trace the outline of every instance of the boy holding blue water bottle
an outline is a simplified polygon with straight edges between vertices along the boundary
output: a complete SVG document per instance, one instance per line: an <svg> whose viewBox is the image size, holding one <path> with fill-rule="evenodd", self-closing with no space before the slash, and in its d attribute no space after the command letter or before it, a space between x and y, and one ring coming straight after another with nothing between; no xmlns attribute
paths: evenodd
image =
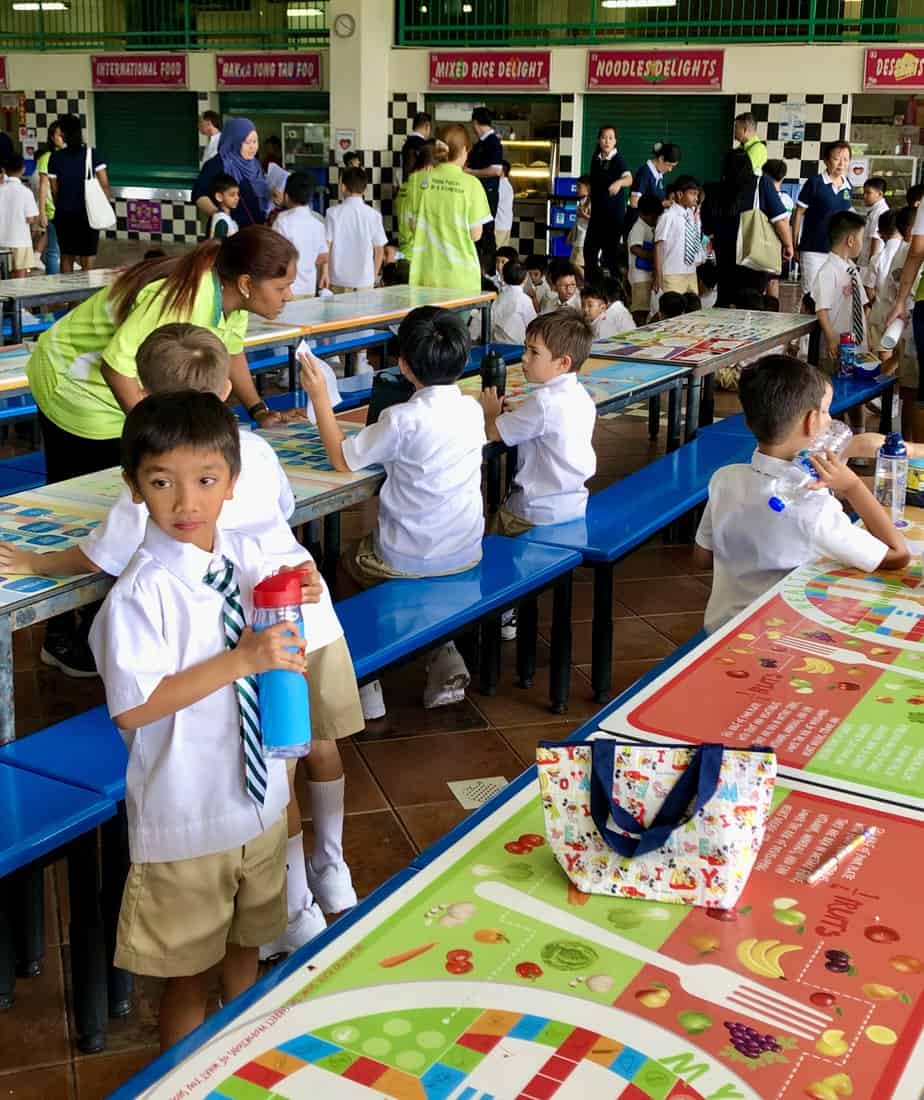
<svg viewBox="0 0 924 1100"><path fill-rule="evenodd" d="M127 415L122 438L122 470L135 502L146 506L149 517L142 543L114 585L94 623L89 640L106 689L108 707L129 748L126 797L131 865L123 896L114 962L132 972L167 978L160 1006L160 1046L165 1050L205 1020L208 971L221 962L224 999L235 997L256 981L259 947L281 935L286 927L286 810L290 795L284 760L263 755L254 677L273 668L304 674L304 644L284 621L255 634L250 628L253 588L269 571L260 545L238 532L221 530L218 523L225 501L231 500L242 465L237 420L216 395L187 390L146 397Z"/></svg>

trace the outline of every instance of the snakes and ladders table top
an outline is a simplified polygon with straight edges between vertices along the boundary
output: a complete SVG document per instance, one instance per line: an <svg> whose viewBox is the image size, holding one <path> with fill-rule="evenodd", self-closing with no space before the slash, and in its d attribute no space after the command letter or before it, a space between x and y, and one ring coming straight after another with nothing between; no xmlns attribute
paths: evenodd
<svg viewBox="0 0 924 1100"><path fill-rule="evenodd" d="M491 303L497 295L490 293L465 294L456 290L401 285L336 295L326 298L305 298L288 303L276 322L300 325L306 334L329 333L380 325L401 320L412 309L425 305L440 306L448 309L479 308Z"/></svg>
<svg viewBox="0 0 924 1100"><path fill-rule="evenodd" d="M911 848L924 841L924 818L913 811L888 809L862 798L845 800L796 782L777 783L762 855L735 910L716 920L716 912L618 895L576 895L548 847L534 770L530 769L504 792L501 804L477 814L332 928L113 1095L110 1099L281 1100L317 1096L337 1100L390 1097L400 1100L800 1100L807 1096L852 1096L854 1100L918 1100L924 1073L924 894L894 890ZM807 885L807 871L857 829L876 827L876 838L818 888ZM767 994L746 1008L722 992L718 975L732 983L750 981ZM767 1003L781 994L795 1005L785 1024L763 1018ZM710 965L713 980L695 996L684 988L698 965ZM568 745L554 746L566 775Z"/></svg>
<svg viewBox="0 0 924 1100"><path fill-rule="evenodd" d="M26 367L31 353L26 347L19 345L11 348L0 349L0 394L7 396L28 391L28 382L26 374Z"/></svg>
<svg viewBox="0 0 924 1100"><path fill-rule="evenodd" d="M0 299L11 300L25 306L36 306L57 301L76 300L89 297L101 288L113 282L124 269L118 268L100 268L91 270L51 275L31 276L19 279L11 279L0 282Z"/></svg>
<svg viewBox="0 0 924 1100"><path fill-rule="evenodd" d="M913 550L912 562L904 571L867 575L827 560L795 570L763 597L607 717L602 726L613 733L649 742L722 742L729 745L765 745L774 749L785 774L795 774L823 786L859 793L924 810L924 582L920 555L924 547L924 512L909 507L905 516L911 524L902 531Z"/></svg>
<svg viewBox="0 0 924 1100"><path fill-rule="evenodd" d="M698 373L707 373L752 357L810 332L816 323L814 317L809 315L712 308L654 323L594 342L593 355L609 358L682 364L696 369Z"/></svg>

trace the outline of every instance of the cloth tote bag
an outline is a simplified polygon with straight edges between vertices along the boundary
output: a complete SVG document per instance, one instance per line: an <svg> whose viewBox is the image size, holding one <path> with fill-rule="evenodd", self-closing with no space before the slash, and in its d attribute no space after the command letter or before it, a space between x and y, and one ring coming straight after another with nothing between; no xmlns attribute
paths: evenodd
<svg viewBox="0 0 924 1100"><path fill-rule="evenodd" d="M85 173L85 203L88 222L91 228L97 230L104 230L112 228L116 223L116 215L106 196L101 184L93 170L92 164L91 151L88 144L86 152Z"/></svg>
<svg viewBox="0 0 924 1100"><path fill-rule="evenodd" d="M577 743L541 742L537 750L537 771L549 845L572 884L582 892L725 909L735 906L760 851L771 806L776 773L776 755L766 748L728 749L719 743L691 747L638 745L603 738Z"/></svg>
<svg viewBox="0 0 924 1100"><path fill-rule="evenodd" d="M781 244L768 217L760 208L760 187L758 179L755 189L753 208L740 214L736 254L736 264L749 269L776 275L781 271L782 259Z"/></svg>

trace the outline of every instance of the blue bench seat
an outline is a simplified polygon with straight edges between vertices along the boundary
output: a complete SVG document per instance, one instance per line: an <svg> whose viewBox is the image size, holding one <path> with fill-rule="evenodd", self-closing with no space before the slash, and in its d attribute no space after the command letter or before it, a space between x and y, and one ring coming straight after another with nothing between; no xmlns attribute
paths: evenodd
<svg viewBox="0 0 924 1100"><path fill-rule="evenodd" d="M522 686L530 686L535 674L536 626L536 595L544 588L554 586L550 696L552 708L558 714L566 709L569 694L571 641L571 574L581 561L579 553L489 535L483 541L483 559L474 569L451 576L389 581L337 603L337 610L352 654L357 678L362 683L374 679L381 671L443 643L470 625L482 623L481 680L483 693L494 694L499 679L501 611L521 604L517 648L518 675Z"/></svg>
<svg viewBox="0 0 924 1100"><path fill-rule="evenodd" d="M47 478L44 460L44 452L36 451L0 460L0 496L3 496L46 485Z"/></svg>

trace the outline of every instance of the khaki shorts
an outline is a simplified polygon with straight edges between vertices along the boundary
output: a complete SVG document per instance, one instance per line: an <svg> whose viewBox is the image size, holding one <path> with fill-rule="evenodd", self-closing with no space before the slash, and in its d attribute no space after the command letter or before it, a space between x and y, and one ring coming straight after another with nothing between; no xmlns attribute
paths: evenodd
<svg viewBox="0 0 924 1100"><path fill-rule="evenodd" d="M698 280L695 273L689 274L677 274L673 275L665 274L662 278L661 292L673 292L684 293L691 292L698 295Z"/></svg>
<svg viewBox="0 0 924 1100"><path fill-rule="evenodd" d="M363 729L365 725L351 656L345 638L341 636L330 644L307 654L307 669L311 714L312 738L321 741L331 741L350 736Z"/></svg>
<svg viewBox="0 0 924 1100"><path fill-rule="evenodd" d="M532 529L535 525L501 506L495 514L488 519L488 533L512 538Z"/></svg>
<svg viewBox="0 0 924 1100"><path fill-rule="evenodd" d="M585 265L584 250L582 246L572 246L570 257L570 262L579 272L583 273Z"/></svg>
<svg viewBox="0 0 924 1100"><path fill-rule="evenodd" d="M226 851L178 861L132 864L125 884L117 932L114 964L133 973L166 978L201 974L224 959L228 943L253 948L272 941L284 932L287 920L285 847L287 839L285 812L274 825L245 844Z"/></svg>
<svg viewBox="0 0 924 1100"><path fill-rule="evenodd" d="M345 550L341 558L341 563L348 575L363 589L369 589L391 579L419 579L424 575L403 573L388 566L377 554L374 548L373 537L371 533L364 536ZM441 575L456 575L467 571L477 565L479 561L473 561L463 567Z"/></svg>
<svg viewBox="0 0 924 1100"><path fill-rule="evenodd" d="M631 283L631 297L630 310L632 313L643 312L647 315L650 311L651 307L651 293L652 281L651 279L640 282Z"/></svg>
<svg viewBox="0 0 924 1100"><path fill-rule="evenodd" d="M495 240L497 247L502 247L508 245L511 237L511 230L499 230L495 229Z"/></svg>
<svg viewBox="0 0 924 1100"><path fill-rule="evenodd" d="M19 247L11 249L11 270L16 271L23 270L28 271L35 267L35 259L34 252L31 246L29 247Z"/></svg>

